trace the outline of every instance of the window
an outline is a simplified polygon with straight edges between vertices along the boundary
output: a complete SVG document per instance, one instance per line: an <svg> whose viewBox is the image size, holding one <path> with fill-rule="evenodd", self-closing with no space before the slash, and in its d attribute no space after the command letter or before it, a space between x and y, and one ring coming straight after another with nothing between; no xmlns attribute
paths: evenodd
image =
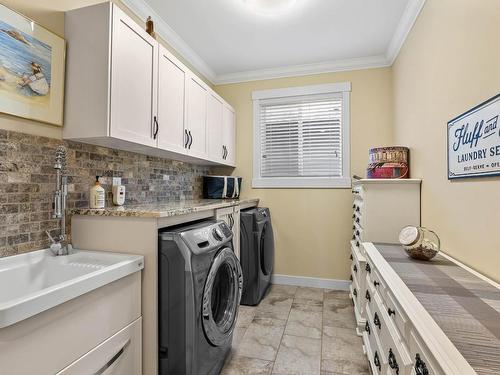
<svg viewBox="0 0 500 375"><path fill-rule="evenodd" d="M282 89L259 91L253 92L254 114L254 169L252 185L255 188L351 188L349 160L349 104L350 82Z"/></svg>

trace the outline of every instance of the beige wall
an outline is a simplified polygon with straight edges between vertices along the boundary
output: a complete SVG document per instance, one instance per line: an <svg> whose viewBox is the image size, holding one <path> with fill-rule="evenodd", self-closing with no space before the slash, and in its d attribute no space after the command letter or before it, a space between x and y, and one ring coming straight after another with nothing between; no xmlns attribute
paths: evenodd
<svg viewBox="0 0 500 375"><path fill-rule="evenodd" d="M350 189L251 189L252 169L252 140L253 134L252 91L266 89L348 81L352 82L351 103L351 173L364 176L368 158L368 149L374 146L391 144L393 124L392 115L392 91L391 72L389 68L368 70L270 80L218 86L214 89L235 108L237 116L237 167L233 174L243 176L243 195L261 198L261 205L270 207L272 214L276 245L276 273L289 275L341 279L348 279L348 264L349 242L352 231L352 198Z"/></svg>
<svg viewBox="0 0 500 375"><path fill-rule="evenodd" d="M64 37L64 12L70 10L104 2L107 0L1 0L0 3L32 19L49 30L63 37ZM0 129L4 129L16 131L55 138L62 138L62 128L5 114L0 113ZM177 54L165 41L160 39L161 42L185 64L202 78L206 82L210 85L209 81L195 70L190 64ZM142 22L118 0L112 0L117 4L139 23Z"/></svg>
<svg viewBox="0 0 500 375"><path fill-rule="evenodd" d="M437 231L441 238L443 250L472 267L500 282L500 178L472 179L451 182L447 180L446 144L446 122L498 93L500 88L500 4L498 0L428 0L393 67L395 123L395 143L408 145L412 149L411 162L413 176L424 178L422 190L422 219L424 225Z"/></svg>

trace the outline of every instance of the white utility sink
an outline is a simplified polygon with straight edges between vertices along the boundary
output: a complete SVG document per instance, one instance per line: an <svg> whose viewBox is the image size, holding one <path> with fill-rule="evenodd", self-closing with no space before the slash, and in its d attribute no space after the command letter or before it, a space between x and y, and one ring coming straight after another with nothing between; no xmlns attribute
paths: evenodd
<svg viewBox="0 0 500 375"><path fill-rule="evenodd" d="M133 273L142 270L144 266L143 256L105 252L73 250L70 255L62 256L54 256L51 251L47 249L4 258L0 258L0 328L6 327L96 289Z"/></svg>

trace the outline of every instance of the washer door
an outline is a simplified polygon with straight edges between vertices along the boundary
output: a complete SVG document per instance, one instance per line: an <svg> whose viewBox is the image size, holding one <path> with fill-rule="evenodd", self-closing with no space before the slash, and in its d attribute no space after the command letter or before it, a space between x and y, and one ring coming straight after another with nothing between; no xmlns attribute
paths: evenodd
<svg viewBox="0 0 500 375"><path fill-rule="evenodd" d="M225 344L232 334L236 319L242 291L243 278L240 264L232 249L226 247L221 250L214 259L206 281L203 296L202 316L203 322L203 327L207 338L212 345L217 346Z"/></svg>
<svg viewBox="0 0 500 375"><path fill-rule="evenodd" d="M260 242L260 256L261 270L263 274L267 276L272 272L274 265L274 237L272 227L270 222L266 221L264 225L261 233Z"/></svg>

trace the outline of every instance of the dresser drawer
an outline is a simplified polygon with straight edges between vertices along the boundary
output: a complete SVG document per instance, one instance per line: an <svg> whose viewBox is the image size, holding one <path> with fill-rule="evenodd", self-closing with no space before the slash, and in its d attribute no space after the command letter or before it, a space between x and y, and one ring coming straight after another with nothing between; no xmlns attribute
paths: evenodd
<svg viewBox="0 0 500 375"><path fill-rule="evenodd" d="M413 362L411 372L412 375L420 375L424 374L433 375L444 375L444 372L442 372L433 357L428 350L426 346L422 342L418 334L412 330L409 331L408 341L410 356Z"/></svg>
<svg viewBox="0 0 500 375"><path fill-rule="evenodd" d="M390 319L394 322L401 336L407 338L410 329L410 325L409 320L407 316L395 298L390 290L386 290L386 293L383 301Z"/></svg>
<svg viewBox="0 0 500 375"><path fill-rule="evenodd" d="M370 319L373 315L369 305L367 304L366 308L367 314L367 320L365 325L365 329L364 336L368 345L366 349L368 358L370 363L373 374L386 374L388 367L387 359L383 352L379 337L377 334L377 327L373 325L373 320Z"/></svg>
<svg viewBox="0 0 500 375"><path fill-rule="evenodd" d="M363 229L362 227L355 223L353 225L353 240L357 239L360 243L364 242Z"/></svg>
<svg viewBox="0 0 500 375"><path fill-rule="evenodd" d="M386 292L387 286L386 288L386 284L383 279L380 275L378 271L368 259L366 263L365 269L370 269L370 272L366 271L367 277L366 282L371 286L374 290L380 294L380 296L384 296Z"/></svg>
<svg viewBox="0 0 500 375"><path fill-rule="evenodd" d="M368 312L368 305L372 314L367 318L372 326L374 331L378 335L381 346L381 353L388 361L388 374L409 375L411 370L412 362L406 345L397 331L393 323L388 316L384 309L382 301L378 293L373 291L373 289L368 289L368 293L372 292L371 300L366 308Z"/></svg>

